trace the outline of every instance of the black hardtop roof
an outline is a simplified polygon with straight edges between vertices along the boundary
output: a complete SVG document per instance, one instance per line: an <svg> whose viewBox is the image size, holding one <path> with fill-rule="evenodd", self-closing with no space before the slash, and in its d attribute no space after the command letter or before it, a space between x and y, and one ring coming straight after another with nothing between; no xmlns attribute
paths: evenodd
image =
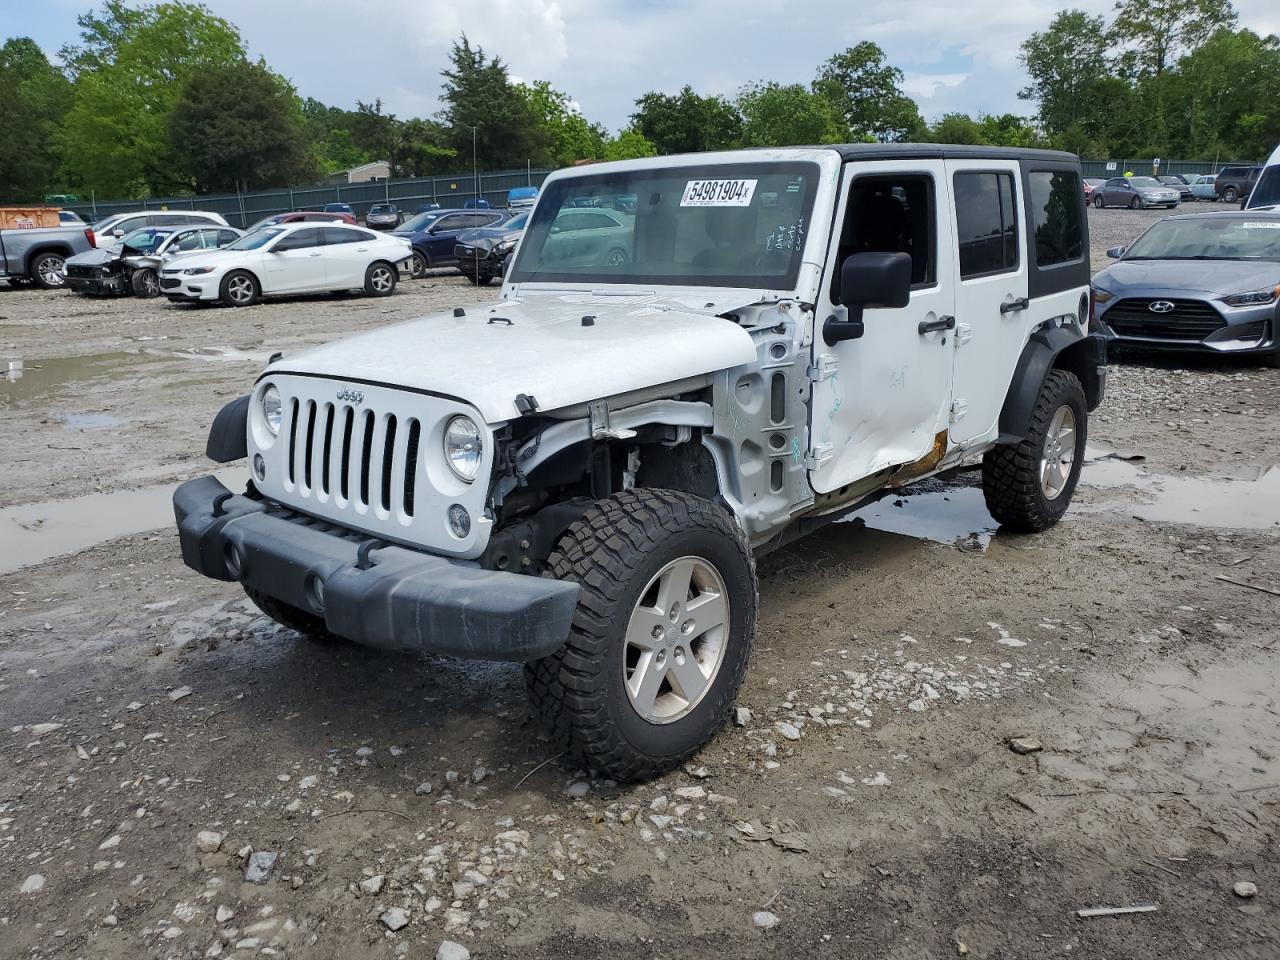
<svg viewBox="0 0 1280 960"><path fill-rule="evenodd" d="M1032 160L1075 163L1079 162L1077 155L1062 151L990 146L919 143L857 143L830 146L846 161L867 160L915 159L1014 160Z"/></svg>

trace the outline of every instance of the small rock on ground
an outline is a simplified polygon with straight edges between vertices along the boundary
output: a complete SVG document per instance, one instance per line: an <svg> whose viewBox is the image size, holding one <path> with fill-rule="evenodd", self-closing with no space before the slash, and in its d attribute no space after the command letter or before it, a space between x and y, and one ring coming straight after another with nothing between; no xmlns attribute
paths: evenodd
<svg viewBox="0 0 1280 960"><path fill-rule="evenodd" d="M1026 755L1040 751L1044 748L1040 742L1032 738L1013 738L1009 740L1009 747L1015 753L1021 755Z"/></svg>
<svg viewBox="0 0 1280 960"><path fill-rule="evenodd" d="M1233 887L1233 892L1239 897L1246 899L1250 899L1256 896L1258 892L1258 888L1253 882L1245 881L1239 881Z"/></svg>
<svg viewBox="0 0 1280 960"><path fill-rule="evenodd" d="M733 720L735 726L741 727L745 727L751 723L752 717L750 709L745 707L736 707L734 711Z"/></svg>
<svg viewBox="0 0 1280 960"><path fill-rule="evenodd" d="M409 917L406 911L398 907L390 907L381 914L380 921L391 931L397 931L408 925L409 921Z"/></svg>
<svg viewBox="0 0 1280 960"><path fill-rule="evenodd" d="M277 852L257 851L250 856L244 877L247 882L263 884L270 876L279 855Z"/></svg>
<svg viewBox="0 0 1280 960"><path fill-rule="evenodd" d="M435 955L435 960L469 960L470 954L468 948L461 944L450 940L444 940L439 945Z"/></svg>
<svg viewBox="0 0 1280 960"><path fill-rule="evenodd" d="M762 929L769 929L775 926L780 922L778 917L774 914L770 912L761 910L753 914L752 921L755 927Z"/></svg>
<svg viewBox="0 0 1280 960"><path fill-rule="evenodd" d="M197 835L196 841L197 849L202 853L216 853L220 848L224 838L223 834L213 831L200 831Z"/></svg>
<svg viewBox="0 0 1280 960"><path fill-rule="evenodd" d="M21 892L25 894L38 892L42 890L45 884L45 877L40 874L33 874L24 881L21 887Z"/></svg>

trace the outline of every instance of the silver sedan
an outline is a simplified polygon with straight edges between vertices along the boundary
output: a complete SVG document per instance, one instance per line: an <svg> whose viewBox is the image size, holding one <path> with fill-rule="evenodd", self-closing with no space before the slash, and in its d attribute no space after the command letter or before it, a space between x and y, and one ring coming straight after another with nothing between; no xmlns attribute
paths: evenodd
<svg viewBox="0 0 1280 960"><path fill-rule="evenodd" d="M1175 216L1159 220L1128 247L1114 247L1106 253L1116 261L1092 279L1096 326L1110 341L1139 347L1208 353L1257 355L1273 366L1280 366L1280 341L1277 337L1278 305L1280 301L1280 212L1252 210Z"/></svg>
<svg viewBox="0 0 1280 960"><path fill-rule="evenodd" d="M1120 206L1136 209L1155 207L1176 207L1180 201L1179 192L1163 184L1153 177L1116 177L1109 180L1100 188L1093 190L1092 201L1095 207Z"/></svg>

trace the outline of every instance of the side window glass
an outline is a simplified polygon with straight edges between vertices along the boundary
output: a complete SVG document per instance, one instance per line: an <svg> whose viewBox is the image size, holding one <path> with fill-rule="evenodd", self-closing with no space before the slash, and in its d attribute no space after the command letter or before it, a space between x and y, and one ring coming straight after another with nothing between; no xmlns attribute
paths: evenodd
<svg viewBox="0 0 1280 960"><path fill-rule="evenodd" d="M297 250L321 246L323 242L320 229L304 229L291 233L280 240L274 249L278 251Z"/></svg>
<svg viewBox="0 0 1280 960"><path fill-rule="evenodd" d="M184 252L199 249L202 247L200 231L192 231L184 234L180 234L174 244L174 248Z"/></svg>
<svg viewBox="0 0 1280 960"><path fill-rule="evenodd" d="M324 235L324 241L326 245L340 245L359 242L361 238L358 231L328 227L323 229Z"/></svg>
<svg viewBox="0 0 1280 960"><path fill-rule="evenodd" d="M1066 172L1032 171L1028 176L1032 220L1031 227L1034 236L1037 267L1045 267L1082 259L1083 254L1083 234L1080 209L1080 188L1078 174Z"/></svg>
<svg viewBox="0 0 1280 960"><path fill-rule="evenodd" d="M933 180L926 174L883 177L859 177L852 183L842 229L837 261L833 270L831 297L837 303L839 299L840 264L849 256L864 252L906 252L912 257L912 289L930 286L936 283L936 207Z"/></svg>
<svg viewBox="0 0 1280 960"><path fill-rule="evenodd" d="M217 242L217 246L224 246L234 242L238 239L238 235L233 231L226 229L218 231Z"/></svg>
<svg viewBox="0 0 1280 960"><path fill-rule="evenodd" d="M1014 270L1018 267L1017 252L1016 213L1013 204L1012 175L1002 173L975 173L956 173L954 180L958 248L961 279Z"/></svg>

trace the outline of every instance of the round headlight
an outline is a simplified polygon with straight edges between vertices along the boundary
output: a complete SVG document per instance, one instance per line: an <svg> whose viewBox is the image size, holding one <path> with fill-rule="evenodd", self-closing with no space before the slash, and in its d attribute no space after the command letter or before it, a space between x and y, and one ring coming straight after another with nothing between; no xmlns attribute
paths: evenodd
<svg viewBox="0 0 1280 960"><path fill-rule="evenodd" d="M470 483L477 477L481 464L483 449L483 440L479 429L472 419L464 415L452 417L446 427L443 443L445 458L455 475L465 482Z"/></svg>
<svg viewBox="0 0 1280 960"><path fill-rule="evenodd" d="M264 421L273 436L278 434L282 419L283 408L280 393L274 385L269 385L263 392L261 396L261 407Z"/></svg>

